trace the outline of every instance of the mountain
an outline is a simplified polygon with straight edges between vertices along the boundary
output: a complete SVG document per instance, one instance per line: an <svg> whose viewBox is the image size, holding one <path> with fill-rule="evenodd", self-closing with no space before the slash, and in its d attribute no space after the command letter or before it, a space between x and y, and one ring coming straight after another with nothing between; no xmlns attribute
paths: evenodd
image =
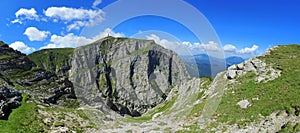
<svg viewBox="0 0 300 133"><path fill-rule="evenodd" d="M236 56L227 57L226 59L221 59L210 56L206 54L200 54L196 55L192 55L194 56L188 55L189 56L183 55L185 56L180 56L181 58L185 63L186 67L188 71L192 77L215 77L218 73L223 71L230 66L234 64L238 64L244 61L244 59L240 57ZM226 63L226 67L225 65Z"/></svg>
<svg viewBox="0 0 300 133"><path fill-rule="evenodd" d="M227 68L235 64L239 64L245 61L243 58L236 56L230 56L232 57L227 57L226 60L226 66Z"/></svg>
<svg viewBox="0 0 300 133"><path fill-rule="evenodd" d="M37 51L27 56L10 48L1 41L0 46L0 114L0 132L300 132L300 102L299 97L300 91L299 84L300 70L299 66L300 56L300 45L277 46L267 51L265 55L232 65L228 69L218 73L214 78L191 78L187 70L189 66L177 54L158 45L152 41L127 38L119 38L107 37L88 45L76 48L50 49ZM202 61L208 56L198 55L197 61ZM232 63L240 58L231 58Z"/></svg>
<svg viewBox="0 0 300 133"><path fill-rule="evenodd" d="M64 106L70 106L67 104L71 104L75 96L72 85L67 84L71 81L61 79L54 73L49 72L42 69L36 66L36 64L32 61L25 55L8 47L8 45L0 41L0 81L1 85L0 85L2 96L6 97L4 93L8 93L10 95L15 95L20 93L16 99L12 98L11 100L14 100L18 99L18 102L21 102L21 93L30 93L34 101L38 103L53 103ZM4 110L2 115L6 120L8 114ZM10 110L18 106L14 105L15 107L11 108L8 112L12 112ZM10 100L5 100L9 102Z"/></svg>

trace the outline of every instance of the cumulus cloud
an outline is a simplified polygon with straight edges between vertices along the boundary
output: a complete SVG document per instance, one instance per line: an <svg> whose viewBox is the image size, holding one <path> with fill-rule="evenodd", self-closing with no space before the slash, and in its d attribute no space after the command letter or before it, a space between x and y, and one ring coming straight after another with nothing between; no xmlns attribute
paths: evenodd
<svg viewBox="0 0 300 133"><path fill-rule="evenodd" d="M95 0L93 3L92 7L95 8L102 3L102 0Z"/></svg>
<svg viewBox="0 0 300 133"><path fill-rule="evenodd" d="M231 44L228 44L223 47L223 48L213 41L209 41L208 43L200 43L182 42L183 43L176 42L172 42L165 39L162 39L158 36L154 34L145 37L149 40L153 40L158 44L159 44L164 47L172 50L180 54L181 50L188 48L190 52L194 53L205 52L203 51L215 52L215 53L223 51L228 55L236 55L246 57L250 56L254 56L258 54L258 52L259 46L255 45L254 45L250 48L246 47L241 49L239 49L235 46Z"/></svg>
<svg viewBox="0 0 300 133"><path fill-rule="evenodd" d="M102 32L101 32L97 35L94 37L93 36L93 40L97 40L108 36L109 34L109 36L118 37L122 37L126 36L122 33L117 33L112 30L113 29L107 28Z"/></svg>
<svg viewBox="0 0 300 133"><path fill-rule="evenodd" d="M17 41L9 45L10 47L14 49L23 52L21 53L26 53L27 54L31 52L35 51L35 49L26 45L22 42L21 41Z"/></svg>
<svg viewBox="0 0 300 133"><path fill-rule="evenodd" d="M239 50L240 49L237 49L234 45L230 44L228 44L223 47L224 51L230 54L245 55L255 55L259 52L258 51L259 46L255 45L254 45L250 48L247 47Z"/></svg>
<svg viewBox="0 0 300 133"><path fill-rule="evenodd" d="M122 33L117 33L108 28L101 32L99 34L92 38L88 38L81 36L74 35L73 33L70 33L64 36L54 35L52 35L50 41L51 43L47 45L40 48L40 49L55 48L75 47L77 47L85 45L93 42L97 40L108 36L108 35L116 37L124 37L124 34Z"/></svg>
<svg viewBox="0 0 300 133"><path fill-rule="evenodd" d="M48 31L41 31L39 30L35 27L29 27L25 30L24 35L26 35L28 37L30 41L41 41L45 40L45 38L51 33Z"/></svg>
<svg viewBox="0 0 300 133"><path fill-rule="evenodd" d="M193 48L197 48L202 49L208 51L212 51L216 52L217 51L221 51L222 50L218 45L217 43L213 41L209 41L209 42L205 44L206 43L200 43L202 44L198 43L194 43Z"/></svg>
<svg viewBox="0 0 300 133"><path fill-rule="evenodd" d="M247 48L244 48L238 51L238 53L243 54L257 54L257 53L259 46L255 45L254 44L251 48L245 47Z"/></svg>
<svg viewBox="0 0 300 133"><path fill-rule="evenodd" d="M80 9L75 8L61 7L50 7L45 11L44 12L45 16L46 16L53 19L57 21L59 20L63 21L67 23L71 23L67 28L68 31L75 29L79 29L84 26L93 26L100 22L104 20L104 13L103 11L99 9L95 10L89 10L78 8Z"/></svg>
<svg viewBox="0 0 300 133"><path fill-rule="evenodd" d="M180 43L178 42L172 42L168 40L164 39L162 39L158 36L154 34L150 34L152 35L146 36L147 40L151 40L155 41L155 43L159 44L165 48L172 49L172 50L178 47L179 47Z"/></svg>
<svg viewBox="0 0 300 133"><path fill-rule="evenodd" d="M88 44L92 42L94 40L84 37L75 35L72 33L70 33L65 36L52 35L50 41L55 44L59 47L76 47Z"/></svg>
<svg viewBox="0 0 300 133"><path fill-rule="evenodd" d="M186 47L190 48L192 50L210 51L217 52L222 50L217 43L213 41L209 41L208 43L193 43L193 44L190 42L182 42L182 46L183 45Z"/></svg>
<svg viewBox="0 0 300 133"><path fill-rule="evenodd" d="M237 48L233 45L232 44L228 44L223 47L223 48L225 52L234 53L238 52L237 51Z"/></svg>
<svg viewBox="0 0 300 133"><path fill-rule="evenodd" d="M13 23L18 23L22 24L22 21L26 19L31 20L39 20L39 16L37 14L36 10L33 8L30 9L20 8L15 14L16 19L10 22Z"/></svg>
<svg viewBox="0 0 300 133"><path fill-rule="evenodd" d="M162 39L158 36L154 34L150 34L152 35L146 36L146 39L155 41L155 43L156 43L167 49L169 49L176 52L176 53L180 55L184 55L189 54L190 51L189 51L187 47L186 47L182 44L179 42L174 42L164 39Z"/></svg>

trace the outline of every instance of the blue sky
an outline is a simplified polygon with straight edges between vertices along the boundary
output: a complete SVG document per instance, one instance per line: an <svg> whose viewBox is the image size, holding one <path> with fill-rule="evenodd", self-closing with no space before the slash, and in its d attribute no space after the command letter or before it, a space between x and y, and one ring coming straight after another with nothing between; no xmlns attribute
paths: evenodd
<svg viewBox="0 0 300 133"><path fill-rule="evenodd" d="M28 54L36 50L43 48L70 47L76 47L89 43L108 35L116 36L139 37L134 35L139 34L144 35L144 39L152 39L166 47L172 47L172 45L181 45L189 48L194 53L212 50L217 51L219 47L224 51L227 56L238 55L247 58L262 54L266 49L272 46L282 44L300 44L300 3L296 0L253 0L249 1L233 0L185 0L190 6L203 14L214 29L220 41L216 40L204 40L208 38L197 38L195 33L191 31L191 27L187 27L185 24L159 15L154 16L145 14L125 20L118 25L113 27L106 26L112 19L118 18L130 13L128 8L128 12L116 9L109 13L109 6L116 1L112 0L35 0L20 1L18 0L12 0L8 1L1 1L0 8L0 39L14 48ZM161 12L166 12L173 10L173 7L179 10L172 15L182 15L186 17L190 24L193 17L198 16L188 10L182 9L177 7L175 2L169 2L169 6L158 6L164 4L157 0L153 0ZM132 2L135 0L119 0L124 6L131 5L137 7L142 6ZM199 23L199 27L192 27L193 28L202 28L200 22L195 18L196 25ZM86 34L95 33L91 36ZM163 32L168 34L162 35Z"/></svg>

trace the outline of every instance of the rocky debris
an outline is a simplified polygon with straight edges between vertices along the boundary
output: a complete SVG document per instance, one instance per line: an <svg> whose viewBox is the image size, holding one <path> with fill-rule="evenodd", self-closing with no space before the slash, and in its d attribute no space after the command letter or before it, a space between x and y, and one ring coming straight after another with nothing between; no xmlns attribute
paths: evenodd
<svg viewBox="0 0 300 133"><path fill-rule="evenodd" d="M295 126L300 123L300 117L299 115L295 115L295 113L288 114L286 111L276 111L266 117L262 116L261 117L260 119L254 122L247 123L247 124L245 127L241 128L236 124L232 125L222 124L221 123L217 130L221 130L225 128L228 130L226 132L269 132L278 132L282 129L288 124L292 125L290 126Z"/></svg>
<svg viewBox="0 0 300 133"><path fill-rule="evenodd" d="M52 131L48 131L51 133L75 133L77 132L73 131L66 127L54 127L50 130Z"/></svg>
<svg viewBox="0 0 300 133"><path fill-rule="evenodd" d="M102 102L109 108L123 115L139 116L144 113L149 109L154 107L166 99L169 92L171 91L172 87L188 80L190 77L185 68L184 64L175 53L160 46L151 41L133 39L108 37L89 45L77 48L75 50L71 65L72 67L69 72L70 76L70 79L74 85L77 96L83 99L88 103L85 104L98 105Z"/></svg>
<svg viewBox="0 0 300 133"><path fill-rule="evenodd" d="M11 88L3 87L4 86L0 87L0 119L8 119L9 114L13 111L11 110L14 109L20 106L21 105L22 97L21 93Z"/></svg>
<svg viewBox="0 0 300 133"><path fill-rule="evenodd" d="M43 124L48 126L50 130L45 132L58 133L76 133L76 131L81 132L91 129L94 125L91 121L83 119L79 114L80 114L78 110L70 111L71 112L66 111L52 110L48 110L38 109L39 116L42 120L42 122ZM77 129L75 132L74 129Z"/></svg>
<svg viewBox="0 0 300 133"><path fill-rule="evenodd" d="M276 70L271 67L271 65L269 66L264 62L259 59L255 58L251 59L239 64L233 65L229 67L227 72L224 76L224 78L226 78L230 80L233 80L240 76L245 75L245 74L250 72L254 72L257 76L255 80L257 82L267 82L275 79L281 75L281 70Z"/></svg>
<svg viewBox="0 0 300 133"><path fill-rule="evenodd" d="M272 51L276 50L279 46L275 46L271 48L270 48L267 50L265 52L263 56L270 55Z"/></svg>
<svg viewBox="0 0 300 133"><path fill-rule="evenodd" d="M246 99L244 100L242 100L237 103L240 107L241 108L245 109L249 107L250 106L250 102Z"/></svg>

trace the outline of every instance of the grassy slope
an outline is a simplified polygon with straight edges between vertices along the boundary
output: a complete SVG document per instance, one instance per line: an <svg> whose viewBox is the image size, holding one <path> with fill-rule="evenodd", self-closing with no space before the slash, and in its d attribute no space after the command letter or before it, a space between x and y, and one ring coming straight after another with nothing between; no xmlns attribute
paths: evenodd
<svg viewBox="0 0 300 133"><path fill-rule="evenodd" d="M224 94L216 112L213 118L217 119L217 122L212 123L207 127L210 128L217 127L221 123L225 123L232 124L236 123L242 127L246 125L250 122L257 120L261 115L268 116L275 111L282 110L292 114L295 109L295 115L299 116L300 110L300 101L299 97L300 91L300 79L299 81L300 73L300 45L289 45L287 46L281 46L274 50L269 55L258 57L259 59L264 60L267 64L272 66L274 69L278 69L282 70L282 75L278 78L272 81L265 83L256 83L255 80L256 75L253 73L249 73L237 79L238 83L234 84L234 86L228 86L233 89L229 91ZM300 123L293 125L287 124L287 127L282 130L284 131L292 131L290 132L300 131ZM236 103L246 98L252 105L246 109L242 109ZM183 132L190 131L204 131L198 129L196 124L191 124L188 126L186 126L187 130L183 130ZM198 108L193 111L196 114L201 114L205 103L205 101L193 108ZM252 98L257 98L260 100L252 100ZM196 117L198 115L193 115Z"/></svg>
<svg viewBox="0 0 300 133"><path fill-rule="evenodd" d="M273 68L278 69L282 69L282 76L272 81L265 83L256 83L254 80L256 74L249 73L237 80L242 84L234 86L235 93L228 93L224 96L220 105L217 113L221 115L219 119L220 121L225 122L236 123L243 124L248 121L252 121L258 118L260 113L264 116L268 116L273 112L277 110L289 110L292 108L300 108L300 101L299 97L300 91L300 79L299 81L300 73L300 46L296 45L287 46L281 47L271 52L271 54L264 57L259 57L260 59L265 60L267 64L272 64ZM252 106L246 109L240 108L236 103L244 99L248 99L252 104ZM250 100L253 98L259 98L259 100Z"/></svg>
<svg viewBox="0 0 300 133"><path fill-rule="evenodd" d="M27 95L23 95L22 105L18 108L13 110L13 111L10 115L8 120L0 120L0 132L10 133L25 132L42 132L43 130L43 125L39 124L42 123L40 119L37 119L37 106L33 103L26 103L26 101L28 97Z"/></svg>
<svg viewBox="0 0 300 133"><path fill-rule="evenodd" d="M57 72L62 66L66 65L72 54L73 54L74 50L73 48L59 48L57 49L46 49L35 52L29 55L28 54L29 59L36 63L37 66L46 70L53 72Z"/></svg>
<svg viewBox="0 0 300 133"><path fill-rule="evenodd" d="M94 128L95 125L94 125L86 115L84 111L71 108L42 108L38 107L35 103L30 102L26 102L29 97L28 95L23 94L22 105L18 108L13 110L8 119L9 120L0 120L0 132L3 133L18 133L23 132L27 133L46 132L50 130L50 127L55 127L64 126L64 124L68 124L67 125L68 128L74 131L81 132L85 129L88 128ZM49 116L40 114L38 110L46 112L51 115ZM53 121L46 124L42 120L46 118L47 118ZM75 117L73 117L70 122L70 118L65 118L67 117L65 116L70 114ZM81 126L82 122L85 122L90 123L83 127Z"/></svg>

